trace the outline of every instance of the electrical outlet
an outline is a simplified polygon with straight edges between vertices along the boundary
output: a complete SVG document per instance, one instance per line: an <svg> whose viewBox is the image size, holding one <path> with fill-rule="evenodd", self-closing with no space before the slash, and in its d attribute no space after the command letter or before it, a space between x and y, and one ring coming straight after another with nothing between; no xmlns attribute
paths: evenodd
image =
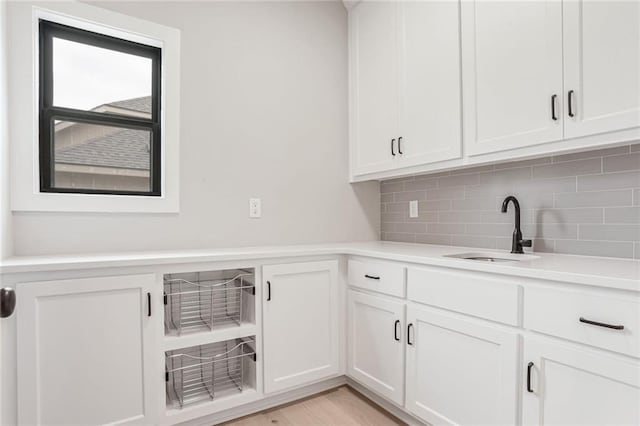
<svg viewBox="0 0 640 426"><path fill-rule="evenodd" d="M412 218L418 218L419 214L418 209L418 202L417 200L413 200L409 202L409 217Z"/></svg>
<svg viewBox="0 0 640 426"><path fill-rule="evenodd" d="M252 218L260 218L261 216L261 199L259 198L250 198L249 201L249 217Z"/></svg>

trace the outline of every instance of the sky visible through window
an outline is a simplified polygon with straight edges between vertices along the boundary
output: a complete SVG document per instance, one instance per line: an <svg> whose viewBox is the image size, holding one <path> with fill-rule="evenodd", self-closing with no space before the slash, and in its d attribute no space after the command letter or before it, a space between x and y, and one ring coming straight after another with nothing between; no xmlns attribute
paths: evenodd
<svg viewBox="0 0 640 426"><path fill-rule="evenodd" d="M62 39L53 38L53 79L54 105L84 110L89 110L103 104L139 97L151 96L152 80L152 60L150 59Z"/></svg>

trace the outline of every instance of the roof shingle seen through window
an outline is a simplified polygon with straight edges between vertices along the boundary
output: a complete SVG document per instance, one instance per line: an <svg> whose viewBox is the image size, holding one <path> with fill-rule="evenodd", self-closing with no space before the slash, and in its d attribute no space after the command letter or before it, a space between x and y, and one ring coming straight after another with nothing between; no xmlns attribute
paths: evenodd
<svg viewBox="0 0 640 426"><path fill-rule="evenodd" d="M55 163L60 164L68 164L146 170L150 169L150 154L149 150L150 134L144 130L119 129L110 134L90 139L77 145L61 149L55 153Z"/></svg>
<svg viewBox="0 0 640 426"><path fill-rule="evenodd" d="M113 133L88 139L75 145L58 149L55 153L55 163L129 169L150 170L150 133L144 130L114 128ZM118 101L96 107L94 110L104 106L109 106L143 112L151 113L151 97L141 97L126 100ZM74 124L71 126L84 126L81 124ZM73 127L66 130L73 131Z"/></svg>

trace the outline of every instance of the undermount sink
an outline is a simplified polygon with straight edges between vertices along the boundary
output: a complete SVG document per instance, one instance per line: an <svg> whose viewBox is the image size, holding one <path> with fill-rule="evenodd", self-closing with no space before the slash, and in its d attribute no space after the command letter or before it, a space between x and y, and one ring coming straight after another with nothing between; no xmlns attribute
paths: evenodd
<svg viewBox="0 0 640 426"><path fill-rule="evenodd" d="M527 260L533 260L539 258L538 256L522 254L501 253L487 252L474 252L470 253L465 253L444 255L444 257L454 258L468 260L493 263L491 262L515 262Z"/></svg>

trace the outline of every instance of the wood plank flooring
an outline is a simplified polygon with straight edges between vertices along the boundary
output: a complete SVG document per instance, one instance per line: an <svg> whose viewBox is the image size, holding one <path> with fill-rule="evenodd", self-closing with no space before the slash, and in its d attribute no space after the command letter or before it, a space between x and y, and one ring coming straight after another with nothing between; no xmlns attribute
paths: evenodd
<svg viewBox="0 0 640 426"><path fill-rule="evenodd" d="M222 424L225 426L258 426L262 425L285 426L378 426L406 425L401 421L394 417L357 392L346 386L342 386L305 399L264 411Z"/></svg>

